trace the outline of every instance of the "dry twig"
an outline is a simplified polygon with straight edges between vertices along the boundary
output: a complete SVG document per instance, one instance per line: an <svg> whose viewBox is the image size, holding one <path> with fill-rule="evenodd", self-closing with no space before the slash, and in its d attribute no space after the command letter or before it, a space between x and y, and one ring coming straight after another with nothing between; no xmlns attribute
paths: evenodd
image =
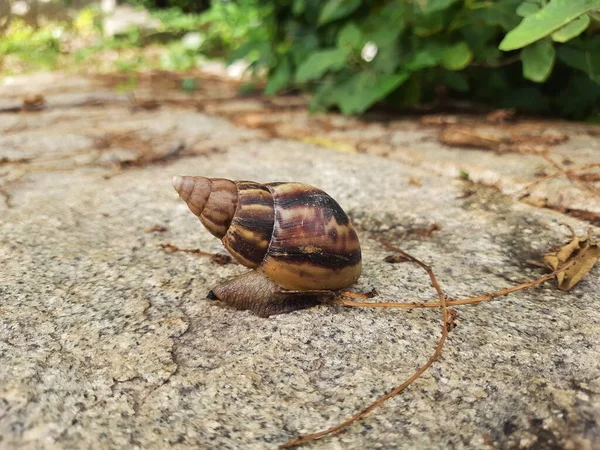
<svg viewBox="0 0 600 450"><path fill-rule="evenodd" d="M415 263L424 269L430 277L431 283L438 295L442 313L442 325L441 336L431 357L411 376L391 391L382 396L361 411L355 414L339 424L328 429L293 439L279 446L278 449L285 449L295 447L316 440L320 439L325 436L337 433L348 426L365 416L373 410L382 405L385 401L398 395L417 379L437 360L441 353L448 336L449 331L453 329L454 321L454 314L450 315L447 306L446 297L431 268L424 263L390 244L391 249L400 254L406 260Z"/></svg>
<svg viewBox="0 0 600 450"><path fill-rule="evenodd" d="M398 254L403 260L415 263L424 269L430 277L431 283L438 295L439 302L380 303L348 300L338 297L330 303L354 307L399 308L409 309L424 308L441 308L442 314L442 329L440 338L431 357L411 376L391 391L382 396L365 408L337 425L325 430L293 439L279 446L278 449L287 449L305 444L339 432L353 423L359 420L391 398L399 394L420 377L439 357L450 332L454 329L457 312L451 306L474 304L488 301L520 291L533 288L553 278L558 274L565 271L578 262L585 256L587 248L582 249L576 257L566 262L550 273L535 279L524 282L518 285L474 297L456 300L448 300L430 267L388 242L381 240L380 242L388 249ZM358 298L368 298L368 294L344 293L340 295Z"/></svg>

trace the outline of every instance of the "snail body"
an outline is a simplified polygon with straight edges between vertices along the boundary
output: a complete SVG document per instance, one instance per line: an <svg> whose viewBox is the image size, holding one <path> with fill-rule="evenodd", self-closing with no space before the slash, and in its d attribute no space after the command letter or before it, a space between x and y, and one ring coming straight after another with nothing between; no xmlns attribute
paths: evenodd
<svg viewBox="0 0 600 450"><path fill-rule="evenodd" d="M209 293L209 297L221 300L239 309L249 309L262 317L311 306L356 282L362 270L360 242L356 233L343 209L325 192L306 184L291 182L261 184L256 182L185 176L176 176L172 182L174 188L192 211L212 234L220 239L227 250L238 262L253 270L216 287Z"/></svg>

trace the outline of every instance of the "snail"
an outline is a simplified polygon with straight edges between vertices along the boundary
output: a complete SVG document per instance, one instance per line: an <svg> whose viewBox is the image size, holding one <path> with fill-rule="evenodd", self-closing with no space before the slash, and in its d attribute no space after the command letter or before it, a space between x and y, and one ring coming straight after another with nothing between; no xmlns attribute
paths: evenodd
<svg viewBox="0 0 600 450"><path fill-rule="evenodd" d="M215 287L209 292L207 298L220 300L237 309L249 310L262 317L289 312L314 305L334 297L337 291L348 287L357 281L362 271L361 250L358 237L347 215L334 199L320 189L297 182L276 182L263 184L249 181L233 181L225 179L194 176L175 176L172 180L173 187L210 233L221 240L227 250L238 262L252 270Z"/></svg>

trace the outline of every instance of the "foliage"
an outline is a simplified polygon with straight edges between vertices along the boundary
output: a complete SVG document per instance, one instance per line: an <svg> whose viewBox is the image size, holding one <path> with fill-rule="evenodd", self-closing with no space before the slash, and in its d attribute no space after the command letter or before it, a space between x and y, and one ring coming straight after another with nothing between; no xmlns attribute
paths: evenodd
<svg viewBox="0 0 600 450"><path fill-rule="evenodd" d="M283 90L298 89L314 92L311 108L318 110L335 107L347 114L360 114L379 101L395 109L444 101L450 98L467 99L497 107L513 107L524 112L553 114L573 118L600 117L600 0L241 0L235 1L213 0L210 9L201 14L185 14L181 8L204 7L207 3L183 0L130 0L135 3L153 7L178 6L151 11L161 24L157 30L132 29L112 38L103 38L99 11L88 8L81 11L73 23L45 24L36 30L13 17L0 41L0 64L5 72L51 68L61 64L89 62L130 72L149 67L157 67L167 70L187 70L201 65L205 57L225 57L230 62L244 58L254 73L268 74L265 93L274 94ZM161 48L148 58L144 47L156 44Z"/></svg>
<svg viewBox="0 0 600 450"><path fill-rule="evenodd" d="M441 95L470 99L499 107L513 107L525 112L558 114L575 119L600 113L600 0L327 0L243 1L227 4L230 9L254 8L261 25L259 34L252 27L247 30L246 41L238 47L230 40L230 59L245 57L255 70L268 69L266 93L273 94L286 89L305 89L313 92L312 109L336 107L346 114L362 113L379 101L400 108L439 100ZM223 2L215 2L209 14L222 7ZM222 20L215 16L213 24Z"/></svg>
<svg viewBox="0 0 600 450"><path fill-rule="evenodd" d="M2 39L0 39L0 62L4 62L4 58L11 54L14 58L20 58L35 61L37 67L44 68L52 67L56 63L57 59L61 52L60 45L62 36L65 29L63 24L56 24L46 25L38 29L36 29L20 20L14 18L11 22Z"/></svg>
<svg viewBox="0 0 600 450"><path fill-rule="evenodd" d="M179 10L186 13L199 13L208 9L210 5L210 0L129 0L128 2L134 5L141 6L150 9L168 9L170 8Z"/></svg>
<svg viewBox="0 0 600 450"><path fill-rule="evenodd" d="M208 11L203 14L184 13L179 7L153 10L150 15L160 23L155 29L144 29L133 27L112 37L104 37L100 10L92 7L80 10L71 23L47 23L38 28L26 24L20 19L12 18L6 30L0 30L0 68L4 74L20 73L25 71L56 68L60 64L62 69L83 67L87 70L115 70L130 72L150 68L184 71L200 66L206 57L223 57L233 49L238 48L248 39L266 42L266 35L262 30L259 1L245 1L238 4L219 1ZM252 52L247 58L252 59L257 52ZM139 5L144 2L131 1ZM145 2L159 4L163 2ZM181 7L184 2L178 2Z"/></svg>

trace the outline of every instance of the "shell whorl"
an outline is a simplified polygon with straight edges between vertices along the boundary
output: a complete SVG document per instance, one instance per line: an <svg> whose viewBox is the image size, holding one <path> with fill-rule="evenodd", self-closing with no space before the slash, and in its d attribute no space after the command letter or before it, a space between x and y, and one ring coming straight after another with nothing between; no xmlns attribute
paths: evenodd
<svg viewBox="0 0 600 450"><path fill-rule="evenodd" d="M248 267L255 268L259 266L265 258L272 236L274 221L274 204L272 195L268 188L259 183L244 181L237 181L237 188L238 198L237 207L231 225L222 240L225 247L239 262Z"/></svg>
<svg viewBox="0 0 600 450"><path fill-rule="evenodd" d="M211 179L203 177L179 176L175 176L172 181L173 186L180 196L186 203L191 211L199 218L204 226L215 236L222 239L226 234L232 221L237 207L238 197L236 184L232 181L224 179Z"/></svg>
<svg viewBox="0 0 600 450"><path fill-rule="evenodd" d="M346 214L336 201L323 191L308 185L289 182L291 183L273 183L267 184L274 198L275 223L268 252L259 270L286 289L297 290L335 290L347 287L357 281L362 270L361 251L359 239Z"/></svg>

